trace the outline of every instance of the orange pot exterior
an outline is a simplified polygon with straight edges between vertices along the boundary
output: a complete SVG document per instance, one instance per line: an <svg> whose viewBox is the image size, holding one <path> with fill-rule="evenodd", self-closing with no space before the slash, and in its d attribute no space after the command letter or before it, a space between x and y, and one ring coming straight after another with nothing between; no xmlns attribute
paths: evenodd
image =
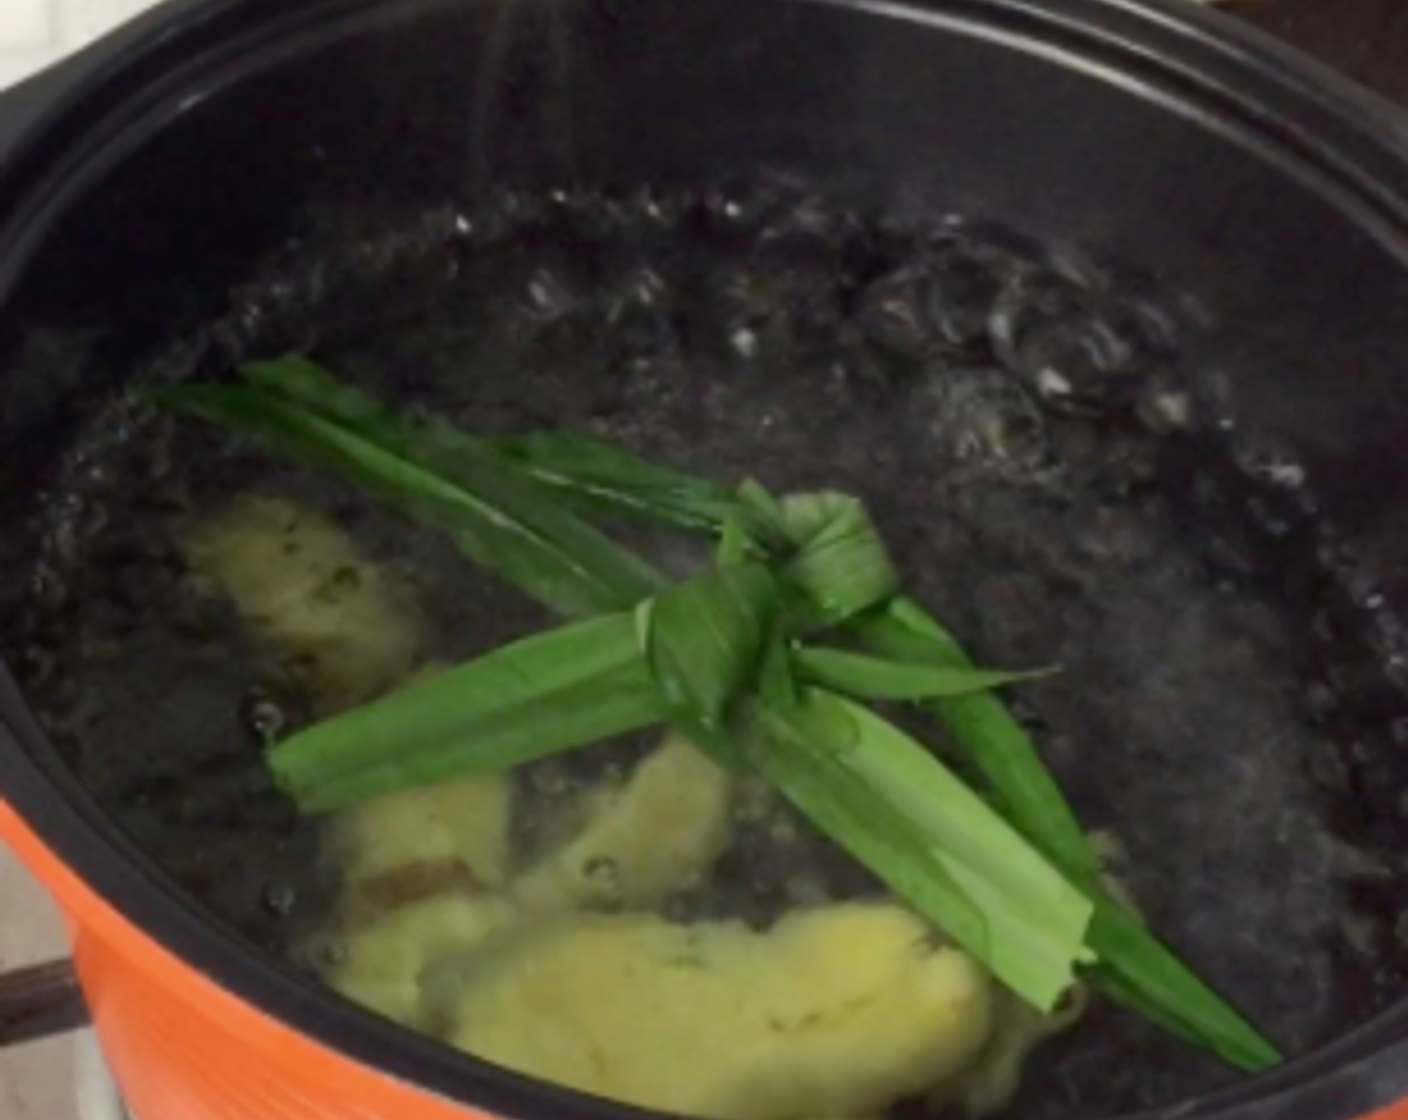
<svg viewBox="0 0 1408 1120"><path fill-rule="evenodd" d="M137 1120L494 1120L397 1080L348 1058L277 1021L222 988L167 951L112 908L54 856L10 808L0 802L0 833L57 899L70 925L78 970L102 1046L124 1096Z"/></svg>
<svg viewBox="0 0 1408 1120"><path fill-rule="evenodd" d="M1408 1099L1396 1103L1377 1112L1369 1115L1362 1120L1408 1120Z"/></svg>
<svg viewBox="0 0 1408 1120"><path fill-rule="evenodd" d="M155 942L105 902L44 845L7 804L0 802L0 833L57 899L69 922L78 971L107 1060L136 1120L499 1120L491 1114L455 1104L350 1059L277 1021L224 989ZM1407 1098L1359 1120L1408 1120Z"/></svg>

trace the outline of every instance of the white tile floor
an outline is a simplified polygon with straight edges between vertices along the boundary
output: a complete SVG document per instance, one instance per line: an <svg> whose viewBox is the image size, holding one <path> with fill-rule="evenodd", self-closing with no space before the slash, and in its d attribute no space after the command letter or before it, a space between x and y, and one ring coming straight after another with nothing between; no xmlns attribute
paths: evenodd
<svg viewBox="0 0 1408 1120"><path fill-rule="evenodd" d="M8 1120L76 1120L77 1110L73 1071L74 1039L67 1038L30 1044L0 1053L0 1116ZM59 919L47 896L7 850L0 848L0 970L38 963L66 954L67 947Z"/></svg>
<svg viewBox="0 0 1408 1120"><path fill-rule="evenodd" d="M7 86L61 57L76 46L108 30L147 8L155 6L155 0L0 0L0 87Z"/></svg>

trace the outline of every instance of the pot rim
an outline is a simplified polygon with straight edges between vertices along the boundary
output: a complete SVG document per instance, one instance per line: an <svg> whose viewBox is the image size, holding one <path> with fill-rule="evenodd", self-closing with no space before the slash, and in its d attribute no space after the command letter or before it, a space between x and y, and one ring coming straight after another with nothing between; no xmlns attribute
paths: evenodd
<svg viewBox="0 0 1408 1120"><path fill-rule="evenodd" d="M1101 72L1214 128L1237 130L1293 174L1313 180L1362 226L1392 246L1408 268L1408 118L1332 71L1269 37L1187 0L769 0L858 10L869 16L964 29ZM501 1069L453 1051L341 1000L284 964L254 950L171 881L117 829L56 755L8 673L0 666L0 739L0 793L53 854L147 937L251 1006L347 1058L460 1104L520 1120L551 1115L562 1120L658 1120L663 1114L604 1101ZM359 28L408 17L458 0L398 0L393 16L384 0L171 0L0 100L0 130L9 127L9 150L0 155L0 302L5 299L56 215L85 179L188 108L245 75L274 48L287 52L339 25ZM1203 1098L1121 1116L1115 1120L1351 1120L1408 1098L1408 1002L1407 998L1328 1046Z"/></svg>

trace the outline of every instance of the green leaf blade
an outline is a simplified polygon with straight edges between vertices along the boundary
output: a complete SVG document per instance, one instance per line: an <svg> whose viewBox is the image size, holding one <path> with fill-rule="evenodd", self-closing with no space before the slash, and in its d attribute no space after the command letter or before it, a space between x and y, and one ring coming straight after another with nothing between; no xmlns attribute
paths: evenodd
<svg viewBox="0 0 1408 1120"><path fill-rule="evenodd" d="M446 532L467 555L558 613L576 618L629 609L662 586L662 576L584 522L555 508L491 461L458 454L452 478L434 468L442 454L413 450L411 434L393 435L369 423L363 425L377 439L256 389L194 386L164 392L161 399L168 406L258 439L280 453L330 469L428 525Z"/></svg>
<svg viewBox="0 0 1408 1120"><path fill-rule="evenodd" d="M886 548L864 505L850 496L827 492L784 497L778 507L782 529L794 552L782 571L811 605L817 625L828 626L839 624L892 598L900 585Z"/></svg>
<svg viewBox="0 0 1408 1120"><path fill-rule="evenodd" d="M556 489L562 499L585 514L623 517L690 531L715 532L736 505L729 492L708 480L646 460L614 444L576 432L547 430L492 440L493 448L543 483Z"/></svg>
<svg viewBox="0 0 1408 1120"><path fill-rule="evenodd" d="M1124 1003L1183 1038L1211 1050L1245 1071L1267 1069L1281 1061L1276 1047L1192 971L1106 891L1100 879L1098 863L1072 809L1026 733L999 700L989 694L933 700L929 705L949 730L955 742L987 778L1013 823L1096 903L1089 941L1100 962L1093 975L1097 985ZM971 668L972 662L953 637L916 604L900 598L886 610L857 624L855 631L865 645L891 656L931 661L936 667Z"/></svg>
<svg viewBox="0 0 1408 1120"><path fill-rule="evenodd" d="M1004 671L938 666L920 661L905 661L819 647L805 647L795 651L792 660L798 675L820 686L865 700L881 702L899 702L961 697L992 691L1007 685L1049 676L1054 670Z"/></svg>
<svg viewBox="0 0 1408 1120"><path fill-rule="evenodd" d="M347 793L329 793L375 771L377 778L360 780L355 788L383 793L423 782L426 772L449 777L451 762L463 772L503 769L571 745L582 745L599 732L602 715L588 701L595 695L606 700L624 689L648 692L652 703L632 702L646 722L661 722L664 714L641 664L630 616L618 615L578 623L503 646L485 656L316 725L277 744L267 752L266 761L278 784L308 811L323 811L346 804ZM525 716L542 742L532 743Z"/></svg>
<svg viewBox="0 0 1408 1120"><path fill-rule="evenodd" d="M723 749L730 741L729 720L740 697L755 684L779 603L780 592L776 578L768 567L756 562L716 568L661 593L638 611L638 627L645 661L676 727L693 740L710 742Z"/></svg>
<svg viewBox="0 0 1408 1120"><path fill-rule="evenodd" d="M1103 962L1096 975L1097 985L1127 1006L1161 1024L1179 1036L1209 1048L1231 1064L1247 1072L1260 1072L1275 1067L1283 1060L1278 1048L1120 905L1105 897L1098 902L1091 928L1091 943Z"/></svg>
<svg viewBox="0 0 1408 1120"><path fill-rule="evenodd" d="M984 776L1017 827L1082 888L1090 888L1098 883L1098 864L1072 808L1026 732L999 699L989 694L934 699L928 706L950 732L955 743ZM853 630L863 645L884 656L951 670L973 670L973 662L951 636L918 605L901 598L880 612L857 621Z"/></svg>
<svg viewBox="0 0 1408 1120"><path fill-rule="evenodd" d="M1055 997L1086 949L1074 943L1073 893L1086 906L1087 940L1100 959L1091 976L1098 987L1186 1040L1208 1047L1244 1070L1264 1069L1280 1060L1274 1047L1102 888L1099 867L1077 819L1026 733L990 689L1030 676L979 671L953 637L919 606L897 595L898 579L865 506L842 494L774 496L753 482L731 491L590 437L554 431L504 439L475 437L436 420L404 419L304 358L245 366L246 388L184 387L159 394L169 406L260 438L280 452L324 466L450 536L468 556L568 618L610 615L610 633L549 659L486 670L481 662L450 671L456 687L403 696L400 709L363 708L299 735L270 751L270 768L308 811L324 811L461 773L500 769L669 719L722 761L753 764L820 827L1038 1007ZM672 601L659 573L582 518L631 519L719 537L719 562L741 582L721 608L697 589ZM971 811L987 806L898 730L838 695L796 685L794 677L871 700L916 701L933 711L987 780L1013 829L1005 839ZM796 648L801 630L846 624L871 655ZM738 571L765 559L775 586L764 596ZM741 709L770 751L736 738ZM689 633L709 638L692 649Z"/></svg>
<svg viewBox="0 0 1408 1120"><path fill-rule="evenodd" d="M502 772L556 754L665 724L668 717L653 683L638 662L546 696L503 707L474 719L460 719L453 734L431 749L417 751L376 766L355 770L311 789L299 802L307 813L333 812L385 794L419 787L466 775Z"/></svg>
<svg viewBox="0 0 1408 1120"><path fill-rule="evenodd" d="M799 706L787 712L766 711L760 716L764 742L754 751L757 768L818 826L1021 995L1040 1009L1051 1009L1073 982L1075 964L1088 957L1085 940L1091 905L975 795L916 742L860 706L818 690L804 690Z"/></svg>
<svg viewBox="0 0 1408 1120"><path fill-rule="evenodd" d="M884 796L894 810L922 827L956 859L971 866L982 878L1014 899L1023 899L1020 907L1062 929L1072 944L1080 945L1091 915L1091 903L1025 839L922 745L861 704L820 691L812 691L812 698L837 725L847 719L860 736L860 747L846 751L841 761L854 778Z"/></svg>

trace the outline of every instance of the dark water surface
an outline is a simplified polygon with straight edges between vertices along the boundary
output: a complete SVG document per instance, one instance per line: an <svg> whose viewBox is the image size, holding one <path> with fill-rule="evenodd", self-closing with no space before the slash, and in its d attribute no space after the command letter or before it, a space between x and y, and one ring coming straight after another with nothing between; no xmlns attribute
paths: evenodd
<svg viewBox="0 0 1408 1120"><path fill-rule="evenodd" d="M339 214L232 298L229 317L157 358L138 380L222 376L237 359L308 349L332 368L402 402L428 406L478 431L574 426L727 479L756 476L772 489L845 489L869 502L910 586L988 665L1062 665L1061 675L1014 690L1015 703L1090 826L1120 837L1119 871L1158 930L1292 1052L1335 1036L1401 993L1408 946L1403 745L1408 739L1400 624L1314 501L1314 482L1279 448L1220 428L1191 362L1196 318L1168 294L1002 230L949 220L902 227L801 194L755 187L687 197L656 194L506 196L472 214L434 213L390 231ZM541 625L541 613L461 561L443 541L324 479L287 468L198 424L174 424L123 398L101 409L54 484L32 558L33 612L7 625L7 651L64 754L125 828L178 880L260 945L284 952L329 906L332 885L318 869L316 833L267 784L258 761L262 736L308 720L307 699L260 658L235 616L184 570L173 541L191 516L243 491L289 495L333 513L406 589L431 628L433 657L458 660ZM1081 1116L1167 1102L1215 1087L1233 1076L1122 1013L1104 1007L1038 1056L1016 1109L1030 1118ZM805 836L781 848L744 830L724 864L723 908L786 904L800 868L815 867L822 894L866 889L869 881ZM653 542L678 566L695 550Z"/></svg>

